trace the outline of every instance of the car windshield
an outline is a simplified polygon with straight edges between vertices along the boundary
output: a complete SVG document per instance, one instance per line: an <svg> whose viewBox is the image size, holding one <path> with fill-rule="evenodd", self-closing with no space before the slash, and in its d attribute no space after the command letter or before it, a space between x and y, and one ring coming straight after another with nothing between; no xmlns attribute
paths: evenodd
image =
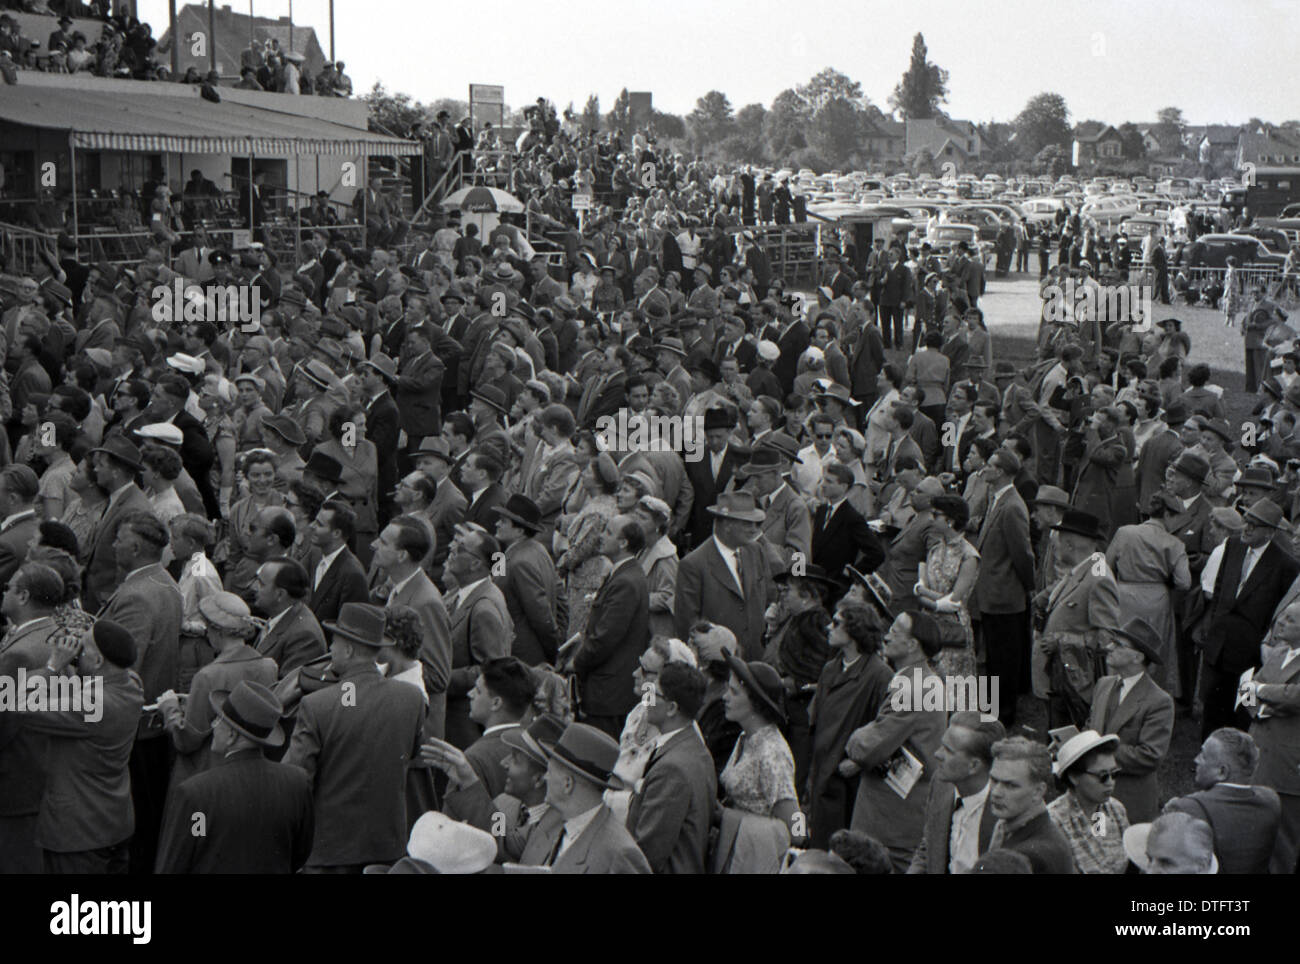
<svg viewBox="0 0 1300 964"><path fill-rule="evenodd" d="M935 235L938 240L945 241L951 241L968 240L971 232L958 227L950 226L938 226Z"/></svg>

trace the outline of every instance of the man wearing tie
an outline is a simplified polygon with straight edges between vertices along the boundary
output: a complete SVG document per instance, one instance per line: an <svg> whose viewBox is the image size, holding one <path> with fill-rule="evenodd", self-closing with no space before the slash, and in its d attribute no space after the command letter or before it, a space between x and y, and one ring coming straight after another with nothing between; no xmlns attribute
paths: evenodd
<svg viewBox="0 0 1300 964"><path fill-rule="evenodd" d="M966 874L973 870L980 854L987 850L996 821L988 804L990 768L992 764L992 745L1005 738L1005 728L998 720L983 721L975 710L954 713L934 755L937 765L925 816L924 830L907 872L911 874Z"/></svg>
<svg viewBox="0 0 1300 964"><path fill-rule="evenodd" d="M961 459L961 448L962 438L971 420L972 412L973 393L966 384L959 384L953 388L947 407L946 414L947 420L942 427L941 440L944 446L943 461L943 470L959 476L962 474Z"/></svg>
<svg viewBox="0 0 1300 964"><path fill-rule="evenodd" d="M846 565L854 565L861 571L871 573L884 561L885 552L879 540L860 513L847 501L848 492L853 483L853 474L849 468L837 462L828 462L823 466L820 493L822 501L814 514L811 545L812 561L830 573L841 573Z"/></svg>
<svg viewBox="0 0 1300 964"><path fill-rule="evenodd" d="M1269 868L1271 873L1291 873L1295 870L1297 854L1300 850L1300 604L1292 606L1279 621L1277 646L1268 656L1263 665L1241 692L1243 706L1251 716L1250 734L1259 748L1259 763L1250 782L1276 790L1281 803L1281 815L1275 848Z"/></svg>

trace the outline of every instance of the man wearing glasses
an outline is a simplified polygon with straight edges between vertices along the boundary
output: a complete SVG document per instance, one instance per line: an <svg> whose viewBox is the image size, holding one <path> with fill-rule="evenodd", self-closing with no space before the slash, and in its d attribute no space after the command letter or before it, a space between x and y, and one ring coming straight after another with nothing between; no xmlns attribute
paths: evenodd
<svg viewBox="0 0 1300 964"><path fill-rule="evenodd" d="M1147 673L1148 666L1160 663L1160 636L1146 621L1135 617L1113 633L1104 650L1108 675L1102 677L1094 686L1087 728L1103 735L1115 734L1120 740L1113 753L1118 770L1115 776L1114 797L1124 805L1130 823L1148 822L1157 816L1159 790L1157 768L1168 752L1174 721L1174 701Z"/></svg>

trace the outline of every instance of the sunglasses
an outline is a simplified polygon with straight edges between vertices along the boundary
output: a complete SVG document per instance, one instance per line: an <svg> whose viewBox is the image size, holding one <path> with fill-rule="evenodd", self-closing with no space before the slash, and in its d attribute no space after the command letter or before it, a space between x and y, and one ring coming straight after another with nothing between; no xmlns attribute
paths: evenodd
<svg viewBox="0 0 1300 964"><path fill-rule="evenodd" d="M1084 772L1093 777L1101 783L1111 783L1115 780L1120 771L1116 770L1099 771L1092 771L1088 770Z"/></svg>

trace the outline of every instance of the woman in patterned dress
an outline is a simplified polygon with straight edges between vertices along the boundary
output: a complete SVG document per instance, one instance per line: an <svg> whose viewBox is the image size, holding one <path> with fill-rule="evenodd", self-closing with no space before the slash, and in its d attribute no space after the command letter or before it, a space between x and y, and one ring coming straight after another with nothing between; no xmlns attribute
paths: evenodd
<svg viewBox="0 0 1300 964"><path fill-rule="evenodd" d="M1128 863L1123 844L1123 836L1130 823L1124 804L1113 797L1117 768L1115 753L1119 740L1115 735L1103 736L1086 729L1057 748L1054 768L1059 782L1067 791L1048 805L1048 815L1069 841L1077 871L1084 874L1123 874Z"/></svg>
<svg viewBox="0 0 1300 964"><path fill-rule="evenodd" d="M944 628L945 645L933 662L934 671L941 676L975 674L974 638L966 602L978 576L979 552L966 540L964 532L970 517L965 499L944 495L935 498L932 503L933 520L932 539L925 561L918 567L917 599L922 608L931 611Z"/></svg>
<svg viewBox="0 0 1300 964"><path fill-rule="evenodd" d="M568 625L570 634L585 629L592 600L610 567L608 559L599 553L599 547L606 523L617 514L614 494L619 484L619 471L611 456L603 452L584 468L581 477L587 500L580 512L570 520L563 533L568 546L557 562L557 573L566 577L568 605Z"/></svg>

